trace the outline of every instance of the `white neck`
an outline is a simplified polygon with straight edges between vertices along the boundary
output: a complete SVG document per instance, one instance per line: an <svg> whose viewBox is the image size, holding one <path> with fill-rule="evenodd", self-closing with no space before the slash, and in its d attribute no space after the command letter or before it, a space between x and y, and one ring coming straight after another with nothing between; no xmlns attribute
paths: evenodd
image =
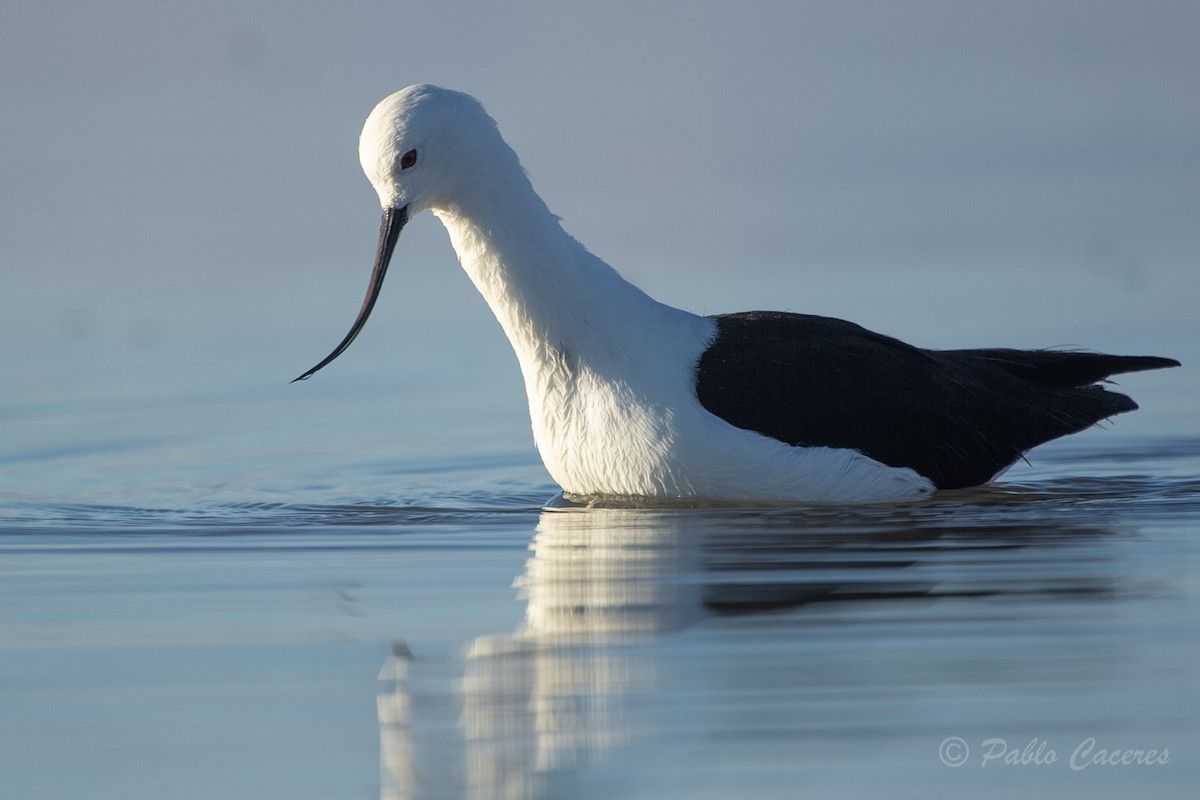
<svg viewBox="0 0 1200 800"><path fill-rule="evenodd" d="M501 198L482 196L434 211L447 229L462 266L493 311L518 355L527 382L550 361L565 359L595 371L608 372L608 366L619 366L623 378L638 354L653 346L656 335L694 320L703 326L703 319L657 302L626 280L562 229L557 219L524 179L519 191L511 191Z"/></svg>
<svg viewBox="0 0 1200 800"><path fill-rule="evenodd" d="M661 304L643 293L565 232L522 174L519 181L507 181L504 197L480 193L434 212L446 227L463 268L491 307L515 350L525 379L535 440L551 475L568 490L594 491L597 486L628 492L627 478L606 474L624 462L660 461L677 437L672 422L675 408L694 400L694 366L715 331L713 321ZM620 453L632 441L640 453Z"/></svg>

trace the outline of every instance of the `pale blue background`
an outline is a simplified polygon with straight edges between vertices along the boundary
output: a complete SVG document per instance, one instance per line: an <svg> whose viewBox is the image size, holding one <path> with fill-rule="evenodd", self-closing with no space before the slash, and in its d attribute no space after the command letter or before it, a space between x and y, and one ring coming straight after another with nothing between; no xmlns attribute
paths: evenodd
<svg viewBox="0 0 1200 800"><path fill-rule="evenodd" d="M380 209L357 163L357 133L375 101L422 80L467 90L482 99L569 231L660 300L705 313L767 307L840 316L925 346L1070 346L1196 359L1200 346L1200 101L1200 6L1193 2L959 3L437 3L25 3L5 9L0 27L0 266L0 409L10 424L1 448L28 467L30 454L59 452L63 437L100 449L136 437L253 437L246 454L286 441L288 463L321 463L380 431L454 452L476 439L471 424L504 421L514 446L531 452L521 382L506 341L459 269L440 225L428 214L406 229L376 316L350 352L308 385L286 385L339 341L359 307L374 250ZM1193 422L1189 373L1178 370L1124 380L1145 410L1118 423L1121 434L1172 433ZM9 475L2 490L78 493L82 477L102 485L112 473L66 476L49 461L33 477ZM59 404L82 430L40 430L22 416ZM139 408L210 404L150 424ZM213 460L195 448L180 457L202 467ZM480 394L496 417L481 421Z"/></svg>

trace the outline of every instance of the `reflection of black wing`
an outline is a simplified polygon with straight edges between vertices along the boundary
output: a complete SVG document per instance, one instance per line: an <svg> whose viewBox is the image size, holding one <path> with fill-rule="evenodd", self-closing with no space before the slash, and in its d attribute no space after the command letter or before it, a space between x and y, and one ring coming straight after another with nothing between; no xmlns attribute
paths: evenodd
<svg viewBox="0 0 1200 800"><path fill-rule="evenodd" d="M1109 356L1095 353L993 349L938 351L920 349L841 320L780 312L751 312L716 316L717 336L698 362L697 397L706 410L740 428L755 431L795 446L822 446L854 449L889 466L912 468L942 489L983 484L1036 445L1086 428L1110 416L1138 408L1130 398L1093 385L1114 374L1179 365L1166 358Z"/></svg>

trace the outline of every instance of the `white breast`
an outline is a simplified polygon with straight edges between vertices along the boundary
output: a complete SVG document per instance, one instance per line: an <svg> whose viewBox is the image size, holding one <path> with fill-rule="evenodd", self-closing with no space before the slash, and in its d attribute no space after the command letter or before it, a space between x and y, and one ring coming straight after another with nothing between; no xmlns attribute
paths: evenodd
<svg viewBox="0 0 1200 800"><path fill-rule="evenodd" d="M639 497L662 501L694 500L772 502L864 502L913 498L933 491L932 484L911 470L887 467L852 450L793 447L754 432L738 429L706 411L695 398L692 371L672 369L677 364L695 365L699 352L692 359L656 364L652 354L641 364L652 368L620 381L611 381L586 366L559 363L527 379L534 438L549 472L565 491L582 496Z"/></svg>
<svg viewBox="0 0 1200 800"><path fill-rule="evenodd" d="M663 305L640 291L562 230L558 222L530 189L526 195L507 193L504 214L486 197L433 211L444 222L462 266L491 307L516 352L525 380L535 441L550 475L569 493L586 496L621 496L661 500L862 502L916 497L933 490L931 484L911 470L890 468L850 450L792 447L760 434L735 428L702 408L694 392L697 361L716 334L713 320Z"/></svg>

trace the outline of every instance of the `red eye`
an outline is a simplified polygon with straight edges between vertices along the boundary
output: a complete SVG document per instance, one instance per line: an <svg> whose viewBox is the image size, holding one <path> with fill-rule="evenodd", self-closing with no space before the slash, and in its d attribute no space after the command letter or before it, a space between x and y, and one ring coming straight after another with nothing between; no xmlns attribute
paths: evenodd
<svg viewBox="0 0 1200 800"><path fill-rule="evenodd" d="M415 165L417 161L417 151L413 149L404 153L401 157L399 162L402 169L408 169Z"/></svg>

